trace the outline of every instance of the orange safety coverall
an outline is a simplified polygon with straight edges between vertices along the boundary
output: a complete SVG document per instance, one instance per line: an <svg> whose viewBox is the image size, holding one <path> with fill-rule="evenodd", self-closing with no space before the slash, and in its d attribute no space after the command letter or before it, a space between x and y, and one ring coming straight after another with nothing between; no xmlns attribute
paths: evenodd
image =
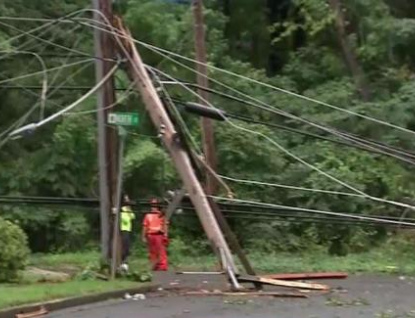
<svg viewBox="0 0 415 318"><path fill-rule="evenodd" d="M146 214L143 221L143 229L148 247L150 261L152 264L154 271L168 271L168 261L166 248L167 236L167 223L161 211L156 208L152 208L150 213Z"/></svg>

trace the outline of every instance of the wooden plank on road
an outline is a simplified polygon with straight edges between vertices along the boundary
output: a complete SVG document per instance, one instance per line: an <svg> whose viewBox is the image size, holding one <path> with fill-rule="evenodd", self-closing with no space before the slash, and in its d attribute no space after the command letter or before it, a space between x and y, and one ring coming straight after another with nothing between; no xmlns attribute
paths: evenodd
<svg viewBox="0 0 415 318"><path fill-rule="evenodd" d="M261 277L280 280L299 280L320 279L345 279L348 277L348 273L342 272L323 272L319 273L315 272L317 273L289 273L277 274L261 275Z"/></svg>
<svg viewBox="0 0 415 318"><path fill-rule="evenodd" d="M282 287L296 288L300 289L321 290L328 290L329 286L321 284L312 283L298 282L293 282L281 280L272 279L268 278L253 276L239 276L238 279L239 282L247 282L256 283L254 282L270 285Z"/></svg>

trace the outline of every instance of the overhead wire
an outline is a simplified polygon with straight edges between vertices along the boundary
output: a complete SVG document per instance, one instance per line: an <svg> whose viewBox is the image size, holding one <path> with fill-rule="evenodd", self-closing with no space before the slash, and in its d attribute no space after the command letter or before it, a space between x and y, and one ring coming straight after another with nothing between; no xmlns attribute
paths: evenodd
<svg viewBox="0 0 415 318"><path fill-rule="evenodd" d="M84 63L93 61L93 59L92 58L88 58L83 60L70 63L63 65L45 69L45 70L40 71L22 75L11 78L0 80L0 84L6 83L12 81L16 81L18 80L27 78L41 74L43 74L44 71L49 72L54 71L61 68L67 68L76 65L82 64Z"/></svg>
<svg viewBox="0 0 415 318"><path fill-rule="evenodd" d="M143 42L143 41L136 40L134 41L142 46L168 54L187 61L201 65L213 70L254 83L291 96L311 102L316 104L334 109L338 111L347 113L350 115L356 116L373 122L393 128L397 129L410 134L415 135L414 131L373 117L365 115L343 108L309 97L284 89L251 78L225 69L220 68L208 63L204 63L177 53L172 52L168 50Z"/></svg>
<svg viewBox="0 0 415 318"><path fill-rule="evenodd" d="M415 159L415 154L391 147L370 141L366 141L369 143L375 144L379 147L386 150L380 150L375 147L368 147L362 144L356 144L352 142L343 141L330 138L299 129L289 127L289 126L265 122L263 121L251 119L250 117L239 115L226 111L226 116L232 119L243 121L248 123L257 124L271 128L286 131L297 134L321 140L326 141L344 146L366 151L372 153L379 155L383 155L388 157L392 157L408 164L415 165L415 161L409 158ZM173 98L176 103L187 105L187 102ZM187 83L184 84L188 86L194 86ZM399 153L403 155L397 155L392 152Z"/></svg>
<svg viewBox="0 0 415 318"><path fill-rule="evenodd" d="M105 82L113 75L120 65L116 64L109 71L94 87L80 98L76 100L76 101L64 108L50 116L35 124L39 127L52 121L59 117L63 114L74 108L88 98L93 94L99 89L100 89Z"/></svg>
<svg viewBox="0 0 415 318"><path fill-rule="evenodd" d="M123 92L123 93L119 99L117 98L114 102L107 106L99 110L95 109L91 110L74 112L69 112L65 113L65 116L82 115L94 113L97 113L98 111L111 109L117 105L121 103L128 98L133 94L136 93L133 87L135 84L135 82L131 82L131 83L125 92Z"/></svg>
<svg viewBox="0 0 415 318"><path fill-rule="evenodd" d="M398 206L413 209L415 208L413 206L394 201L381 199L381 198L374 197L367 194L347 184L316 167L300 158L283 147L278 143L269 137L265 135L237 125L228 119L226 121L236 128L248 132L261 136L271 142L276 146L282 151L293 158L312 169L340 184L348 188L353 191L362 195L369 199ZM107 32L114 33L112 34L117 35L116 38L119 36L118 32L110 31L103 29ZM389 123L386 124L397 127L405 130L407 130L403 128ZM107 20L106 22L108 27L114 29ZM224 71L232 74L238 76L238 74L224 70ZM195 94L191 89L190 92ZM132 39L134 41L141 42L136 40ZM166 52L171 53L170 50ZM409 132L413 133L412 131L408 130ZM200 97L197 93L196 96ZM96 10L90 10L93 11L98 11ZM186 89L188 88L183 85ZM215 106L209 104L213 107Z"/></svg>
<svg viewBox="0 0 415 318"><path fill-rule="evenodd" d="M0 134L0 139L11 131L11 130L16 129L22 125L31 114L35 111L39 104L40 103L35 103L29 110L4 131ZM71 79L86 68L91 64L86 64L74 72L73 72L67 77L65 79L61 84L56 87L50 92L47 94L47 98L48 98L54 95L60 88L62 86ZM7 136L4 140L0 140L0 149L5 145L10 138L10 137ZM22 86L21 88L30 94L39 97L39 95L29 90ZM55 103L56 105L61 106L59 105Z"/></svg>
<svg viewBox="0 0 415 318"><path fill-rule="evenodd" d="M354 148L376 154L383 155L394 158L412 165L415 165L415 161L408 158L415 159L415 154L398 148L368 139L363 139L360 136L360 140L373 145L377 148L377 147L385 149L385 151L379 151L378 149L368 148L366 146L357 144L350 142L334 139L321 135L279 124L271 123L259 120L255 120L247 116L243 116L234 113L226 112L227 117L249 123L257 124L280 130L286 131L304 136L313 138L348 147ZM207 89L210 92L219 96L244 104L251 105L251 103L235 97L231 95L225 94L215 90ZM82 86L67 86L59 88L62 90L66 90L70 91L79 90L88 90L92 87ZM0 88L11 89L21 89L21 86L11 85L0 85ZM25 85L25 88L35 90L43 88L41 86L29 85ZM172 98L172 101L181 104L185 104L188 102L176 98ZM199 86L191 83L183 82L186 86L193 87ZM164 84L176 84L176 82L170 81L160 81ZM125 91L127 88L115 88L116 91ZM352 134L348 134L349 138L355 138ZM49 89L55 88L52 85L48 85ZM394 153L401 154L401 155L390 156ZM340 135L345 133L339 131Z"/></svg>
<svg viewBox="0 0 415 318"><path fill-rule="evenodd" d="M20 38L24 36L29 36L38 31L51 26L55 24L67 22L73 23L73 21L69 19L82 13L91 11L91 9L81 9L67 14L59 18L53 19L43 19L31 18L17 17L19 18L13 17L5 17L0 16L0 20L10 20L15 19L13 20L28 21L37 21L44 20L45 24L35 28L28 31L18 30L21 34L15 36L7 39L1 42L0 41L0 46L13 41ZM0 24L7 26L11 25L0 21Z"/></svg>
<svg viewBox="0 0 415 318"><path fill-rule="evenodd" d="M251 106L257 107L264 110L292 119L300 121L334 135L342 139L361 145L367 149L375 151L389 156L394 158L408 163L414 165L415 163L411 160L403 157L374 147L366 144L364 140L355 136L352 138L347 134L338 132L337 130L316 123L291 114L287 112L271 106L236 89L232 88L232 87L203 74L196 70L184 64L173 59L167 55L156 51L155 52L167 58L176 64L189 70L194 73L199 74L207 78L208 80L239 94L247 98L255 101L261 105L255 104Z"/></svg>
<svg viewBox="0 0 415 318"><path fill-rule="evenodd" d="M280 109L274 107L265 103L258 99L252 97L223 83L203 74L184 64L173 59L167 55L156 51L154 51L175 63L195 73L199 74L203 76L209 80L215 83L247 98L261 104L261 105L256 104L251 106L257 107L282 116L296 120L301 121L307 124L337 136L342 139L361 145L370 150L373 150L411 164L414 164L414 162L402 157L395 154L389 153L376 148L372 146L379 143L371 143L372 145L367 145L364 140L356 136L350 137L348 134L342 133L334 129L316 123L291 114Z"/></svg>
<svg viewBox="0 0 415 318"><path fill-rule="evenodd" d="M87 57L92 57L90 56L92 55L82 51L69 48L63 45L58 44L50 40L45 39L39 36L34 35L30 32L22 30L18 28L7 24L0 21L0 25L5 25L19 32L22 34L42 42L47 44L61 49L72 53L75 53L82 56ZM114 61L111 59L109 59L109 61Z"/></svg>
<svg viewBox="0 0 415 318"><path fill-rule="evenodd" d="M303 159L299 157L290 151L268 136L259 132L239 126L231 121L225 116L225 121L235 128L252 134L257 135L267 140L273 144L279 149L287 155L291 157L315 171L325 176L335 182L349 189L356 193L361 195L367 199L388 204L410 209L415 210L414 206L396 201L388 200L372 196L348 184L325 172L319 168L309 163ZM216 107L206 100L201 96L197 93L187 87L176 80L171 76L164 72L158 70L159 73L169 78L174 81L177 81L177 83L192 94L199 98L208 105L216 109Z"/></svg>
<svg viewBox="0 0 415 318"><path fill-rule="evenodd" d="M283 205L259 202L247 200L236 199L232 199L216 196L208 196L217 200L222 201L243 203L247 203L255 205L259 207L263 206L266 207L283 208L281 209L293 210L312 213L319 214L335 216L353 219L365 220L377 222L382 223L386 223L398 225L405 225L415 227L415 223L407 222L403 222L384 219L369 217L371 216L356 215L348 213L334 212L315 209L301 208Z"/></svg>
<svg viewBox="0 0 415 318"><path fill-rule="evenodd" d="M238 74L228 70L217 67L208 63L204 63L196 60L171 51L163 49L159 47L131 38L132 41L145 47L150 48L154 51L162 52L190 62L205 66L208 68L213 69L219 72L227 74L244 80L249 81L268 88L317 104L328 107L332 108L339 111L348 113L348 114L363 118L367 120L371 121L415 135L414 131L382 120L368 116L321 101L287 90L253 79L243 75ZM92 27L97 28L105 32L111 33L115 36L120 37L124 37L118 32L116 32L107 19L104 19L106 26L111 28L111 30L103 28L99 28L98 26L85 23L85 25L88 25ZM99 12L99 11L92 9L89 10L95 12ZM97 22L90 19L85 19L90 21Z"/></svg>
<svg viewBox="0 0 415 318"><path fill-rule="evenodd" d="M25 54L34 56L38 61L42 69L43 76L42 85L42 92L40 98L40 119L43 119L44 110L45 106L47 89L48 89L48 76L46 70L46 65L44 61L37 53L28 51L17 51L13 50L12 49L11 54ZM5 51L0 51L0 53L3 52Z"/></svg>
<svg viewBox="0 0 415 318"><path fill-rule="evenodd" d="M285 153L298 161L319 173L353 191L364 196L368 199L375 201L389 204L413 210L415 210L414 206L395 201L380 198L369 195L350 185L334 177L302 159L283 147L277 142L268 136L258 132L253 131L237 125L233 123L233 122L226 118L226 121L236 128L254 134L261 136L269 141L274 144L278 148ZM134 39L130 36L125 37L119 34L119 32L114 31L114 27L110 24L107 18L100 12L96 10L90 10L96 12L101 15L107 26L111 31L103 29L104 32L108 32L113 34L128 57L129 55L122 43L118 38L123 37L129 39L134 42L141 42ZM184 85L181 86L188 90L197 97L198 97L202 100L204 99L198 94L189 89ZM206 101L205 102L210 106L215 108L213 105ZM97 28L96 24L91 27ZM198 72L192 69L191 70L196 73ZM170 79L175 80L174 77ZM178 82L179 86L181 84ZM398 126L396 127L403 128ZM408 131L415 133L409 130ZM165 57L169 58L168 56Z"/></svg>

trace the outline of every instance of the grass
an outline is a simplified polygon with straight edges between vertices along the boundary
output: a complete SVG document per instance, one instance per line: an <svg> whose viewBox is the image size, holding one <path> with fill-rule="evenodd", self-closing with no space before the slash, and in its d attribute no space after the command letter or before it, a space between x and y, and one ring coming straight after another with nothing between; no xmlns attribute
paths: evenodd
<svg viewBox="0 0 415 318"><path fill-rule="evenodd" d="M70 281L62 283L48 283L24 285L0 285L0 309L11 307L24 304L35 303L50 300L79 296L128 288L137 287L144 284L128 281L118 280L109 282L103 281Z"/></svg>
<svg viewBox="0 0 415 318"><path fill-rule="evenodd" d="M64 271L73 269L74 270L97 264L97 260L99 260L99 253L94 251L90 251L88 252L67 253L61 254L35 254L31 256L29 264L31 266L40 267L45 269L49 269L60 270Z"/></svg>
<svg viewBox="0 0 415 318"><path fill-rule="evenodd" d="M258 273L269 273L323 271L343 271L351 273L415 275L415 255L412 251L412 246L408 246L398 249L396 245L384 245L383 247L375 248L368 252L353 254L343 257L335 257L327 255L324 251L308 251L304 253L264 253L252 252L247 255ZM72 281L61 283L28 283L33 281L27 280L26 284L14 285L0 285L0 308L53 299L101 292L137 286L138 283L120 280L112 282L98 281ZM76 274L89 267L97 267L100 254L92 250L91 252L39 255L32 255L29 265L50 270L62 271L72 274ZM194 270L200 270L205 271L217 269L217 261L213 255L192 257L182 251L178 252L173 247L170 251L171 269ZM130 269L134 271L145 271L150 269L145 250L136 250L130 258Z"/></svg>
<svg viewBox="0 0 415 318"><path fill-rule="evenodd" d="M408 275L415 275L415 254L408 250L403 250L390 245L378 248L375 248L368 252L354 254L350 254L344 257L339 257L329 256L325 251L308 251L304 253L258 253L252 252L247 255L258 272L263 273L319 271L345 271L351 273L366 273L377 274L384 273ZM100 255L96 252L87 252L83 253L73 253L50 255L36 255L31 258L31 265L47 269L64 270L68 268L77 268L78 270L97 263ZM211 255L192 257L183 253L178 253L173 250L169 252L171 267L174 269L189 270L215 270L217 265L217 260ZM135 270L142 271L149 270L149 264L144 251L136 251L132 256L130 260L130 268Z"/></svg>
<svg viewBox="0 0 415 318"><path fill-rule="evenodd" d="M362 273L379 274L383 273L409 275L415 275L415 257L413 253L403 253L382 249L375 249L369 252L348 255L343 257L330 256L323 252L308 253L300 254L276 254L258 255L252 254L249 258L253 260L254 267L260 272L294 272L317 271L343 271L351 273Z"/></svg>

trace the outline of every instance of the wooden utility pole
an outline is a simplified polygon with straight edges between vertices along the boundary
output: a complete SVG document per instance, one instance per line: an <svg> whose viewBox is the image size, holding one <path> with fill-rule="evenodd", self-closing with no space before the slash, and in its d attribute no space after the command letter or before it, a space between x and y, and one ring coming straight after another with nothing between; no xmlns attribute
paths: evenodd
<svg viewBox="0 0 415 318"><path fill-rule="evenodd" d="M194 36L196 59L199 63L196 64L197 74L197 83L202 88L197 91L202 98L199 99L199 103L205 106L210 106L204 101L209 101L209 94L207 90L209 85L207 77L208 75L206 52L205 25L203 11L203 0L193 0L192 5L193 9L194 29ZM217 161L214 137L214 132L213 121L206 117L201 117L203 146L207 166L211 171L206 173L206 178L207 182L205 190L208 195L214 195L218 187L218 183L214 175L217 167ZM250 264L229 225L218 206L213 200L209 199L208 201L221 230L225 235L232 249L238 256L247 273L255 276L255 272ZM262 286L260 284L256 284L257 289Z"/></svg>
<svg viewBox="0 0 415 318"><path fill-rule="evenodd" d="M107 261L110 257L110 234L112 209L115 205L115 199L117 159L117 132L106 125L108 106L113 104L115 100L114 85L113 77L98 90L97 99L98 141L99 186L100 196L101 239L101 247L102 257ZM96 80L99 82L109 71L113 65L112 61L115 57L112 36L105 32L95 28L94 33L94 42L96 61ZM93 8L103 13L110 22L113 18L111 0L92 0ZM94 12L94 20L101 23L105 23L100 15Z"/></svg>
<svg viewBox="0 0 415 318"><path fill-rule="evenodd" d="M197 82L199 86L206 89L198 89L198 92L204 100L199 100L202 105L208 106L205 101L209 101L209 93L207 92L208 84L208 78L207 80L208 71L206 66L207 60L206 56L205 33L205 26L203 12L203 0L193 0L192 5L193 9L194 27L194 36L196 59L199 63L196 64L196 68L198 72L197 77ZM216 172L217 161L214 137L214 129L212 120L203 116L201 119L203 148L207 164ZM212 175L208 174L206 176L206 191L208 195L214 195L217 189L217 183L215 179Z"/></svg>
<svg viewBox="0 0 415 318"><path fill-rule="evenodd" d="M341 0L329 0L330 7L334 11L335 17L335 22L338 39L340 43L346 63L354 80L357 89L364 101L370 101L371 97L370 89L366 81L364 72L359 63L356 55L348 40L347 35L345 24L345 19L342 7Z"/></svg>
<svg viewBox="0 0 415 318"><path fill-rule="evenodd" d="M119 39L124 43L119 53L123 54L128 61L128 74L133 82L135 82L152 121L159 131L161 138L173 161L200 219L205 232L215 251L219 255L223 255L222 260L226 265L225 269L233 283L235 288L240 287L235 278L235 274L237 271L231 252L223 235L207 199L205 192L197 177L195 172L192 167L189 155L182 147L179 136L150 78L138 52L130 36L123 28L121 22L117 20L117 25L123 37ZM130 40L123 40L126 36Z"/></svg>

